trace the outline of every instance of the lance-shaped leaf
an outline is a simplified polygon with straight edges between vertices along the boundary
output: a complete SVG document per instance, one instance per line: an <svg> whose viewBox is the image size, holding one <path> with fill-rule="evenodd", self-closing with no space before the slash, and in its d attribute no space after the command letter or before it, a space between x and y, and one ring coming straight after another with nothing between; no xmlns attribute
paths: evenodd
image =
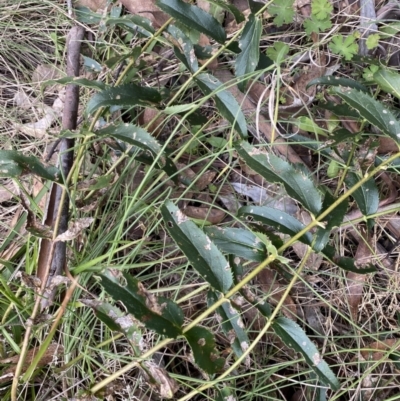
<svg viewBox="0 0 400 401"><path fill-rule="evenodd" d="M121 310L105 302L100 301L83 299L81 302L86 305L92 308L96 316L110 329L124 334L129 341L133 349L136 356L140 356L142 351L140 347L142 340L142 331L137 322L131 315L122 313Z"/></svg>
<svg viewBox="0 0 400 401"><path fill-rule="evenodd" d="M181 60L188 70L193 73L198 70L198 63L193 45L189 38L179 29L173 25L169 25L168 31L176 41L174 48L175 53L177 57Z"/></svg>
<svg viewBox="0 0 400 401"><path fill-rule="evenodd" d="M161 297L157 297L146 290L142 283L126 272L122 274L125 282L121 283L108 269L105 272L100 275L101 279L101 284L109 295L115 300L121 301L130 313L143 323L146 327L155 331L159 334L171 338L175 338L182 334L182 326L184 318L183 312L175 303L168 299Z"/></svg>
<svg viewBox="0 0 400 401"><path fill-rule="evenodd" d="M356 266L354 258L345 257L341 257L336 255L336 250L333 246L327 245L322 251L323 255L329 260L345 271L350 271L359 274L364 274L373 273L377 271L376 267L371 264L365 268L360 268Z"/></svg>
<svg viewBox="0 0 400 401"><path fill-rule="evenodd" d="M24 174L34 174L42 178L55 182L62 182L60 170L53 166L46 166L41 163L38 158L31 156L25 156L16 151L10 150L0 150L0 177L5 177L16 178Z"/></svg>
<svg viewBox="0 0 400 401"><path fill-rule="evenodd" d="M346 200L337 205L333 211L326 217L323 223L326 226L323 228L319 227L316 233L315 240L313 244L313 248L316 252L320 252L326 245L329 239L329 235L334 227L339 227L342 222L347 210L348 206L348 200ZM324 211L333 204L337 200L328 191L325 196L323 204L322 211Z"/></svg>
<svg viewBox="0 0 400 401"><path fill-rule="evenodd" d="M308 364L314 371L325 385L329 386L334 390L338 390L340 387L340 383L326 362L322 358L318 350L312 341L308 337L299 325L290 319L281 317L272 322L272 327L276 333L286 345L301 353Z"/></svg>
<svg viewBox="0 0 400 401"><path fill-rule="evenodd" d="M259 46L261 35L262 26L260 18L255 16L254 14L251 14L245 26L238 44L242 52L237 56L236 63L236 76L240 77L254 71L258 64L260 51ZM244 90L246 81L242 81L239 85L240 90Z"/></svg>
<svg viewBox="0 0 400 401"><path fill-rule="evenodd" d="M235 19L238 24L246 20L243 14L234 5L230 4L227 3L222 0L206 0L210 3L222 8L223 9L229 12L233 15Z"/></svg>
<svg viewBox="0 0 400 401"><path fill-rule="evenodd" d="M64 85L69 84L73 84L84 87L97 90L104 90L108 87L107 86L106 84L100 81L95 81L84 78L76 77L64 77L62 78L53 80L49 80L42 83L41 86L42 88L49 85L58 84L62 84Z"/></svg>
<svg viewBox="0 0 400 401"><path fill-rule="evenodd" d="M199 367L211 375L222 370L224 366L224 359L219 356L214 337L210 331L203 327L195 326L184 334L193 352L194 358Z"/></svg>
<svg viewBox="0 0 400 401"><path fill-rule="evenodd" d="M242 296L251 304L259 310L262 315L268 318L271 316L271 309L269 304L263 300L261 300L254 294L252 292L248 286L244 286L239 290ZM229 260L232 270L234 277L234 283L237 284L240 282L244 274L244 270L243 266L239 257L234 257L233 255L229 255Z"/></svg>
<svg viewBox="0 0 400 401"><path fill-rule="evenodd" d="M204 94L207 95L213 94L214 99L217 107L222 116L228 120L233 125L235 129L243 138L247 136L247 126L245 117L237 101L231 93L223 89L222 83L216 78L208 74L204 73L196 77L195 80L198 85Z"/></svg>
<svg viewBox="0 0 400 401"><path fill-rule="evenodd" d="M132 33L136 35L138 33L146 37L150 37L155 31L152 25L150 20L139 15L130 15L130 16L118 18L108 18L105 23L111 26L115 25L120 26Z"/></svg>
<svg viewBox="0 0 400 401"><path fill-rule="evenodd" d="M355 191L352 195L356 201L358 206L365 217L366 216L373 214L377 211L379 204L379 191L373 178L371 178ZM360 181L360 178L354 173L349 173L346 178L345 181L348 187L352 187Z"/></svg>
<svg viewBox="0 0 400 401"><path fill-rule="evenodd" d="M307 90L310 86L315 85L320 85L339 86L353 88L367 93L368 89L363 85L356 81L348 78L329 76L325 76L317 78L316 78L312 80L306 85Z"/></svg>
<svg viewBox="0 0 400 401"><path fill-rule="evenodd" d="M246 206L239 209L238 214L239 217L251 217L255 220L272 227L278 231L291 236L295 235L305 228L304 224L295 218L283 211L265 206ZM311 233L305 233L299 240L311 246L312 238Z"/></svg>
<svg viewBox="0 0 400 401"><path fill-rule="evenodd" d="M247 229L235 228L222 228L214 226L210 227L206 227L204 231L221 250L226 253L241 257L247 260L251 260L261 262L267 257L267 250L265 245L254 233Z"/></svg>
<svg viewBox="0 0 400 401"><path fill-rule="evenodd" d="M204 232L175 206L172 202L168 201L160 208L168 231L178 246L186 256L193 266L205 280L209 282L212 287L224 293L229 290L232 285L233 281L232 275L228 261L226 259L216 246Z"/></svg>
<svg viewBox="0 0 400 401"><path fill-rule="evenodd" d="M216 311L224 333L228 338L234 352L237 357L240 357L249 346L250 342L246 332L244 329L244 324L238 312L230 302L224 302ZM213 291L208 291L208 305L211 306L218 301L218 295Z"/></svg>
<svg viewBox="0 0 400 401"><path fill-rule="evenodd" d="M400 142L400 123L391 111L380 102L376 100L367 94L354 89L342 88L332 88L334 94L338 96L351 107L358 111L359 115L371 124L375 126L399 144Z"/></svg>
<svg viewBox="0 0 400 401"><path fill-rule="evenodd" d="M189 28L194 29L207 35L214 39L220 43L224 43L226 39L225 31L216 19L206 12L198 7L186 3L181 0L158 0L156 4L162 10Z"/></svg>
<svg viewBox="0 0 400 401"><path fill-rule="evenodd" d="M150 134L146 131L140 127L131 124L125 123L121 123L119 124L113 124L103 129L97 131L94 133L98 136L103 136L112 137L116 139L124 142L138 147L143 150L150 152L152 156L157 157L161 152L161 146L155 138Z"/></svg>
<svg viewBox="0 0 400 401"><path fill-rule="evenodd" d="M124 85L108 88L94 95L88 103L86 110L86 114L91 114L101 107L108 107L112 106L125 107L130 107L138 105L143 106L152 106L158 104L161 100L161 96L159 92L152 88L142 87L134 83L130 83Z"/></svg>
<svg viewBox="0 0 400 401"><path fill-rule="evenodd" d="M385 91L400 99L400 74L386 69L379 69L373 76L373 80Z"/></svg>
<svg viewBox="0 0 400 401"><path fill-rule="evenodd" d="M317 215L321 209L322 203L321 195L310 178L302 171L298 170L289 163L272 154L263 151L250 145L248 142L243 141L236 147L239 154L245 161L248 166L261 175L269 182L278 182L283 184L289 196L297 200L307 209L315 215Z"/></svg>

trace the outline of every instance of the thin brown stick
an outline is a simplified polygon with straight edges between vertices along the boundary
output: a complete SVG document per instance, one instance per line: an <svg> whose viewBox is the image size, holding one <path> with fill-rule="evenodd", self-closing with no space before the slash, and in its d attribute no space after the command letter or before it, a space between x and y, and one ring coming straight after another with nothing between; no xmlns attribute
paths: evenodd
<svg viewBox="0 0 400 401"><path fill-rule="evenodd" d="M46 289L54 276L60 275L66 262L66 244L63 242L58 242L53 245L51 240L42 240L39 256L37 276L44 282L46 282ZM56 221L56 217L61 209L60 219L57 231L55 235L65 232L68 227L68 219L69 199L67 195L62 202L62 195L63 189L61 186L54 184L51 192L45 224L53 228ZM67 45L67 76L79 76L80 54L80 48L84 33L84 28L75 25L71 30L68 36ZM77 85L69 84L66 89L66 94L63 113L62 124L63 129L72 130L76 129L79 103L79 88ZM60 144L60 168L64 177L67 177L71 168L73 161L73 157L74 139L62 138ZM42 298L41 303L41 310L45 309L54 299L56 289L53 289ZM49 249L54 246L54 255L51 259L51 265L49 269L49 260L50 254Z"/></svg>
<svg viewBox="0 0 400 401"><path fill-rule="evenodd" d="M38 293L31 315L26 324L26 330L19 360L16 368L11 390L11 401L17 401L18 397L17 392L19 378L23 368L28 349L33 323L41 307L45 306L41 302L48 283L52 276L56 274L60 274L65 263L65 258L66 248L65 243L49 241L43 241L39 255L37 276L41 279L42 285ZM48 213L45 223L52 227L54 231L54 240L58 233L66 230L68 223L68 209L69 201L68 197L63 194L64 189L60 186L54 184L51 192ZM67 44L67 71L68 75L78 76L79 72L80 46L84 35L84 28L80 27L73 27L68 35ZM75 129L79 102L79 88L75 85L68 85L67 90L62 123L64 129ZM65 177L67 177L71 167L73 158L73 150L74 144L73 140L64 138L61 142L61 160L60 167ZM73 282L72 288L76 287Z"/></svg>

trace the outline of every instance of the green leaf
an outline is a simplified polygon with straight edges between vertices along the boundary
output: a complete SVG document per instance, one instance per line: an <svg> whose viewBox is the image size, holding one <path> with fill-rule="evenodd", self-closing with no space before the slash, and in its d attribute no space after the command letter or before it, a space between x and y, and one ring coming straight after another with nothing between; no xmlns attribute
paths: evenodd
<svg viewBox="0 0 400 401"><path fill-rule="evenodd" d="M269 182L278 182L283 184L289 196L297 200L307 209L315 215L317 215L321 209L322 203L321 195L310 178L302 171L296 170L294 166L274 155L265 152L243 141L236 148L239 154L245 161L248 166L261 175Z"/></svg>
<svg viewBox="0 0 400 401"><path fill-rule="evenodd" d="M175 338L182 334L182 328L184 317L182 310L175 303L168 299L161 297L157 297L146 290L143 284L126 272L122 273L123 279L122 284L109 269L100 275L101 279L101 284L105 290L113 299L121 302L125 305L126 309L148 328L153 330L159 334L171 338Z"/></svg>
<svg viewBox="0 0 400 401"><path fill-rule="evenodd" d="M170 33L174 39L179 43L179 47L174 46L175 53L182 62L183 62L187 69L193 73L198 70L198 61L196 57L192 42L190 40L183 32L174 25L170 25L168 28L168 33Z"/></svg>
<svg viewBox="0 0 400 401"><path fill-rule="evenodd" d="M340 34L334 36L328 46L332 51L334 53L343 56L347 60L351 60L356 53L357 55L358 49L358 45L359 44L355 43L356 39L354 35L350 35L346 37Z"/></svg>
<svg viewBox="0 0 400 401"><path fill-rule="evenodd" d="M318 350L312 341L307 336L299 325L293 321L284 317L280 317L272 323L272 327L277 335L279 336L286 345L301 353L311 369L313 369L323 383L329 386L334 390L338 390L340 387L340 383L326 362L322 358Z"/></svg>
<svg viewBox="0 0 400 401"><path fill-rule="evenodd" d="M140 347L140 343L142 340L141 330L136 320L129 315L123 313L117 308L106 302L84 299L80 302L92 308L96 316L108 327L112 330L123 333L130 342L134 349L136 357L141 355Z"/></svg>
<svg viewBox="0 0 400 401"><path fill-rule="evenodd" d="M57 182L62 182L61 172L55 166L46 166L41 163L38 158L31 156L25 156L16 151L10 150L0 150L0 177L5 177L16 178L22 175L31 173L50 181Z"/></svg>
<svg viewBox="0 0 400 401"><path fill-rule="evenodd" d="M58 84L62 84L64 85L69 84L73 84L84 87L97 90L103 90L107 89L107 85L104 83L100 81L95 81L84 78L76 77L64 77L62 78L53 80L49 80L42 83L41 86L42 89L47 86L49 85Z"/></svg>
<svg viewBox="0 0 400 401"><path fill-rule="evenodd" d="M329 76L325 76L323 77L315 78L308 83L306 87L308 89L310 86L315 85L324 85L337 86L353 88L367 93L369 92L367 88L363 85L356 81L348 78Z"/></svg>
<svg viewBox="0 0 400 401"><path fill-rule="evenodd" d="M373 74L373 80L376 84L380 86L380 88L396 97L400 100L400 75L396 72L386 69L380 69Z"/></svg>
<svg viewBox="0 0 400 401"><path fill-rule="evenodd" d="M85 7L76 7L75 11L77 20L80 22L87 24L96 24L100 23L101 19L101 15L97 13L90 10L89 8Z"/></svg>
<svg viewBox="0 0 400 401"><path fill-rule="evenodd" d="M199 228L171 202L167 201L160 209L168 231L178 246L186 256L193 266L200 274L208 282L216 289L224 293L229 290L232 285L233 281L229 263L208 236Z"/></svg>
<svg viewBox="0 0 400 401"><path fill-rule="evenodd" d="M207 139L207 143L216 148L221 149L225 147L228 143L228 142L225 138L219 137L211 137Z"/></svg>
<svg viewBox="0 0 400 401"><path fill-rule="evenodd" d="M161 96L159 92L153 88L143 87L133 83L129 83L124 85L108 88L94 95L90 100L87 106L86 111L87 114L93 114L98 109L102 107L109 107L113 106L124 107L130 107L138 105L141 106L153 106L161 102Z"/></svg>
<svg viewBox="0 0 400 401"><path fill-rule="evenodd" d="M258 65L260 50L259 50L262 26L260 18L257 17L253 14L251 14L243 30L241 37L239 41L239 46L242 52L237 56L236 63L236 76L240 77L254 71ZM240 90L244 90L247 81L242 81L239 85Z"/></svg>
<svg viewBox="0 0 400 401"><path fill-rule="evenodd" d="M221 0L207 0L207 2L215 5L229 12L234 16L235 20L238 24L246 20L244 16L234 5L226 3L225 1Z"/></svg>
<svg viewBox="0 0 400 401"><path fill-rule="evenodd" d="M338 104L334 103L331 101L324 101L326 100L318 102L318 107L325 109L330 111L337 116L341 116L354 118L356 119L360 117L358 112L352 108L348 107L348 105L344 103Z"/></svg>
<svg viewBox="0 0 400 401"><path fill-rule="evenodd" d="M245 206L239 209L238 214L239 217L251 217L255 220L274 228L278 231L291 236L295 235L305 228L304 224L290 215L280 210L264 206ZM306 244L311 245L312 241L312 237L310 233L307 233L298 239Z"/></svg>
<svg viewBox="0 0 400 401"><path fill-rule="evenodd" d="M91 72L101 72L102 70L102 66L95 60L86 56L82 55L82 56L84 60L84 66L86 69L87 70Z"/></svg>
<svg viewBox="0 0 400 401"><path fill-rule="evenodd" d="M221 228L213 226L203 229L206 233L221 250L226 253L241 257L247 260L259 261L260 262L264 260L268 255L265 245L257 236L248 229L234 228Z"/></svg>
<svg viewBox="0 0 400 401"><path fill-rule="evenodd" d="M330 178L336 178L338 175L340 171L340 166L338 162L334 160L331 160L328 167L327 172L327 176Z"/></svg>
<svg viewBox="0 0 400 401"><path fill-rule="evenodd" d="M112 137L119 140L138 147L143 150L148 151L156 158L161 152L162 147L154 137L142 128L132 124L124 123L120 123L118 124L113 124L103 129L96 131L95 135L103 137L103 136Z"/></svg>
<svg viewBox="0 0 400 401"><path fill-rule="evenodd" d="M376 100L367 94L354 89L338 88L333 88L334 93L350 106L356 110L357 110L361 117L367 120L370 124L374 125L379 129L392 138L395 142L400 143L400 123L391 111L385 107L382 103Z"/></svg>
<svg viewBox="0 0 400 401"><path fill-rule="evenodd" d="M325 224L325 228L319 227L317 230L313 244L314 251L319 252L325 247L328 242L329 238L331 232L334 227L339 227L342 222L345 215L347 211L348 205L348 200L346 200L337 205L334 210L330 213L322 223ZM322 208L322 211L324 211L330 207L336 200L328 191L325 196Z"/></svg>
<svg viewBox="0 0 400 401"><path fill-rule="evenodd" d="M225 362L223 358L220 358L213 335L205 327L196 326L183 334L192 348L195 361L199 366L202 369L209 374L213 374L222 370Z"/></svg>
<svg viewBox="0 0 400 401"><path fill-rule="evenodd" d="M277 64L281 64L284 60L288 53L290 48L289 47L286 43L278 41L275 41L273 47L269 47L266 51L267 56Z"/></svg>
<svg viewBox="0 0 400 401"><path fill-rule="evenodd" d="M309 36L313 33L318 33L323 32L331 28L332 24L330 20L328 19L324 20L320 20L316 18L313 16L310 17L312 18L308 18L304 20L303 25L305 29L306 34Z"/></svg>
<svg viewBox="0 0 400 401"><path fill-rule="evenodd" d="M352 194L353 198L356 200L357 204L364 216L368 216L375 213L379 206L379 191L373 178L371 178L359 188ZM350 188L359 182L360 178L354 173L348 173L345 180L346 184Z"/></svg>
<svg viewBox="0 0 400 401"><path fill-rule="evenodd" d="M220 322L224 333L228 338L234 352L237 357L242 356L244 351L248 348L250 342L246 332L241 318L239 313L230 302L225 302L215 311L219 315L217 318ZM218 301L219 297L214 291L208 291L208 306L210 307Z"/></svg>
<svg viewBox="0 0 400 401"><path fill-rule="evenodd" d="M110 26L116 25L122 27L129 32L135 35L138 33L145 37L151 37L155 32L155 31L150 20L142 16L136 15L132 15L119 18L108 18L105 23Z"/></svg>
<svg viewBox="0 0 400 401"><path fill-rule="evenodd" d="M214 39L218 42L222 44L226 41L226 35L224 30L217 20L209 14L198 7L186 3L180 0L157 0L156 5L162 10L189 28L194 29L207 35Z"/></svg>
<svg viewBox="0 0 400 401"><path fill-rule="evenodd" d="M318 126L318 124L313 121L313 120L306 116L300 116L302 117L298 117L292 124L297 125L299 129L305 131L309 132L326 137L327 136L327 132Z"/></svg>
<svg viewBox="0 0 400 401"><path fill-rule="evenodd" d="M330 17L331 12L333 11L333 7L331 3L329 1L325 0L313 0L311 5L312 9L312 14L319 20L324 20Z"/></svg>
<svg viewBox="0 0 400 401"><path fill-rule="evenodd" d="M379 34L372 34L370 35L369 35L366 41L366 45L368 50L371 50L379 46L380 36Z"/></svg>
<svg viewBox="0 0 400 401"><path fill-rule="evenodd" d="M358 268L355 264L354 258L342 257L336 255L336 250L334 246L327 245L322 252L325 258L326 258L334 264L346 271L354 272L360 274L364 274L373 273L377 271L376 267L371 264L366 268Z"/></svg>
<svg viewBox="0 0 400 401"><path fill-rule="evenodd" d="M276 26L279 27L286 23L287 24L292 22L295 14L294 9L294 0L274 0L272 4L268 8L268 13L271 15L276 15L273 21Z"/></svg>
<svg viewBox="0 0 400 401"><path fill-rule="evenodd" d="M247 137L247 126L245 117L237 101L231 93L223 89L223 84L216 78L206 73L202 73L194 79L204 94L207 95L213 94L214 99L217 107L222 116L228 120L233 125L235 129L241 136L243 138Z"/></svg>

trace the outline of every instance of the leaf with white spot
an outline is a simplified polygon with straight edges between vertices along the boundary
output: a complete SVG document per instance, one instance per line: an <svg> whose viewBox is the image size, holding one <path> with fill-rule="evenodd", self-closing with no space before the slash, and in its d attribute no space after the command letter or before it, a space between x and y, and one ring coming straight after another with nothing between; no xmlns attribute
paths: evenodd
<svg viewBox="0 0 400 401"><path fill-rule="evenodd" d="M194 358L199 367L209 374L213 374L222 371L225 361L221 356L220 358L213 334L204 327L196 326L184 333L184 334L193 352Z"/></svg>
<svg viewBox="0 0 400 401"><path fill-rule="evenodd" d="M113 107L114 110L125 107L142 106L153 106L159 104L161 101L161 96L159 92L153 88L140 86L134 83L127 84L114 87L108 88L97 93L90 99L86 108L86 114L92 114L101 107Z"/></svg>
<svg viewBox="0 0 400 401"><path fill-rule="evenodd" d="M320 212L322 205L322 201L321 194L316 187L308 175L303 171L297 170L295 166L272 154L251 145L247 142L243 140L236 148L239 154L244 160L249 167L258 173L271 183L282 183L284 186L288 195L300 202L303 206L315 215Z"/></svg>
<svg viewBox="0 0 400 401"><path fill-rule="evenodd" d="M281 339L285 345L292 348L296 351L301 353L311 369L313 369L320 379L325 385L329 386L334 390L338 390L340 387L340 383L326 362L322 358L318 350L312 341L308 337L300 326L292 320L282 317L273 320L272 327L275 332Z"/></svg>
<svg viewBox="0 0 400 401"><path fill-rule="evenodd" d="M373 178L366 182L352 194L353 198L356 200L357 204L364 216L368 216L372 214L376 213L379 205L379 190ZM354 173L348 173L345 180L346 184L350 189L352 187L360 181L360 178Z"/></svg>
<svg viewBox="0 0 400 401"><path fill-rule="evenodd" d="M235 97L229 92L223 89L223 84L216 78L206 73L204 73L197 76L195 80L198 85L204 94L208 95L212 94L218 109L222 116L228 120L233 125L235 129L241 136L243 138L247 137L247 125L245 117Z"/></svg>
<svg viewBox="0 0 400 401"><path fill-rule="evenodd" d="M254 71L258 64L260 52L260 42L262 26L260 18L255 16L254 14L251 14L244 28L240 39L239 40L239 46L242 52L237 56L236 63L236 76L241 77ZM245 87L246 81L242 81L238 86L243 91Z"/></svg>
<svg viewBox="0 0 400 401"><path fill-rule="evenodd" d="M141 36L148 37L152 36L155 32L155 31L150 20L140 15L131 15L118 18L107 18L105 22L106 25L113 26L115 25L123 28L127 31L135 35L140 34Z"/></svg>
<svg viewBox="0 0 400 401"><path fill-rule="evenodd" d="M216 310L217 318L220 322L222 330L228 339L236 356L238 357L242 356L244 352L249 346L250 342L245 329L244 328L244 324L239 314L230 301L229 302L225 302ZM219 297L214 291L208 291L207 298L208 306L210 307L218 301Z"/></svg>
<svg viewBox="0 0 400 401"><path fill-rule="evenodd" d="M121 302L125 305L126 309L149 329L155 330L158 334L171 338L175 338L182 334L182 328L184 317L183 313L179 306L170 300L163 297L158 297L146 290L142 283L127 272L122 273L121 281L111 270L106 270L100 275L101 279L101 284L105 290L113 299Z"/></svg>
<svg viewBox="0 0 400 401"><path fill-rule="evenodd" d="M132 124L124 123L114 125L110 125L103 129L99 130L95 132L96 135L102 137L104 136L111 137L124 142L138 147L143 150L151 153L155 158L162 153L162 147L154 137L142 128Z"/></svg>
<svg viewBox="0 0 400 401"><path fill-rule="evenodd" d="M70 84L81 86L92 89L99 90L104 90L108 87L107 86L106 84L100 81L96 81L90 80L86 78L74 77L65 77L61 78L52 80L48 80L42 83L41 86L42 89L48 85L59 84L65 85Z"/></svg>
<svg viewBox="0 0 400 401"><path fill-rule="evenodd" d="M400 123L393 113L388 108L368 94L361 92L355 89L341 88L333 88L332 90L334 94L338 96L351 107L358 111L359 115L391 138L398 144L400 144Z"/></svg>
<svg viewBox="0 0 400 401"><path fill-rule="evenodd" d="M59 169L53 166L47 166L41 163L38 158L31 156L24 156L19 152L11 150L0 150L0 178L6 177L15 178L25 174L34 174L44 179L56 182L62 182L62 177Z"/></svg>
<svg viewBox="0 0 400 401"><path fill-rule="evenodd" d="M376 84L380 86L380 88L396 97L400 100L400 73L396 72L386 69L380 69L373 74L373 80Z"/></svg>
<svg viewBox="0 0 400 401"><path fill-rule="evenodd" d="M168 31L177 42L172 44L174 44L174 51L176 56L181 60L188 70L194 73L198 70L198 61L196 57L194 48L192 43L188 37L179 29L173 25L168 26Z"/></svg>
<svg viewBox="0 0 400 401"><path fill-rule="evenodd" d="M262 262L268 255L266 247L258 237L248 229L234 228L230 227L224 228L213 226L211 227L207 227L203 230L221 250L226 253L241 257L248 260Z"/></svg>
<svg viewBox="0 0 400 401"><path fill-rule="evenodd" d="M136 356L140 356L143 351L140 346L143 340L142 335L142 331L139 326L139 322L130 315L125 313L122 313L120 309L106 302L98 300L82 299L81 302L92 309L99 320L100 319L111 330L123 333L129 341L134 350Z"/></svg>
<svg viewBox="0 0 400 401"><path fill-rule="evenodd" d="M224 43L226 39L226 35L223 28L216 19L206 12L198 7L188 4L181 0L158 0L156 4L161 10L170 15L178 21L191 29L194 29L207 35L214 39L220 43Z"/></svg>
<svg viewBox="0 0 400 401"><path fill-rule="evenodd" d="M273 227L278 231L291 236L294 236L305 228L304 224L290 215L280 210L264 206L246 206L239 209L238 213L238 217L243 217L248 218L250 217L256 221ZM307 233L298 239L302 242L311 246L312 238L310 233Z"/></svg>
<svg viewBox="0 0 400 401"><path fill-rule="evenodd" d="M314 251L318 252L322 251L328 242L329 238L331 232L334 227L339 227L342 222L347 211L348 205L348 200L346 199L338 205L335 208L325 219L324 223L324 227L318 227L313 244ZM336 198L328 192L325 195L323 204L322 211L324 211L330 207L336 200Z"/></svg>
<svg viewBox="0 0 400 401"><path fill-rule="evenodd" d="M368 93L368 88L356 81L348 78L331 76L332 75L328 76L325 76L313 79L307 84L306 89L313 85L321 85L338 86L352 88Z"/></svg>
<svg viewBox="0 0 400 401"><path fill-rule="evenodd" d="M231 288L233 281L231 270L227 260L207 235L178 208L172 202L168 201L161 207L161 212L167 229L177 245L186 256L192 265L206 281L208 281L212 287L224 293Z"/></svg>

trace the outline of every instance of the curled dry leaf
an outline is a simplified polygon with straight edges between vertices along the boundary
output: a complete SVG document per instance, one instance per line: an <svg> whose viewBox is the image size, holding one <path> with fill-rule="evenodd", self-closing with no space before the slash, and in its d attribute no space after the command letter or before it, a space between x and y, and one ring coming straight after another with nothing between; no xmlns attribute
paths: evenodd
<svg viewBox="0 0 400 401"><path fill-rule="evenodd" d="M56 356L60 355L64 353L64 347L61 345L53 343L46 349L45 353L37 365L38 367L48 365L52 363ZM0 377L0 383L11 381L13 379L16 367L19 360L19 355L18 355L0 360L0 364L9 364L14 365L3 371ZM33 360L36 354L40 347L35 347L27 352L23 367L21 373L25 372Z"/></svg>
<svg viewBox="0 0 400 401"><path fill-rule="evenodd" d="M103 10L107 5L108 1L106 0L78 0L75 2L75 6L84 7L86 7L95 12L97 12L99 10Z"/></svg>
<svg viewBox="0 0 400 401"><path fill-rule="evenodd" d="M17 123L13 123L14 128L29 136L37 138L43 138L47 136L47 131L55 121L61 117L64 106L65 90L61 90L59 95L53 103L52 108L44 104L36 107L35 102L26 95L19 93L14 97L14 101L19 108L26 109L33 109L35 115L40 114L44 115L42 118L35 122L23 124Z"/></svg>
<svg viewBox="0 0 400 401"><path fill-rule="evenodd" d="M94 220L93 218L82 218L74 221L70 226L68 230L61 234L57 236L55 240L56 242L61 241L66 241L71 240L75 238L85 229L91 225Z"/></svg>
<svg viewBox="0 0 400 401"><path fill-rule="evenodd" d="M148 126L148 125L159 112L157 110L149 108L145 108L143 112L143 113L140 114L138 121L139 121L139 125L144 128L150 133L156 137L158 137L162 131L164 118L161 116L159 117L153 122Z"/></svg>
<svg viewBox="0 0 400 401"><path fill-rule="evenodd" d="M364 284L367 277L365 274L359 274L352 271L348 272L346 277L347 279L346 296L350 309L350 313L353 320L357 323L358 317L358 309L362 299L363 293ZM372 254L370 248L368 244L370 243L368 234L365 234L361 239L358 246L355 257L357 264L361 266L366 265L371 261Z"/></svg>
<svg viewBox="0 0 400 401"><path fill-rule="evenodd" d="M168 373L165 369L161 367L156 365L153 361L147 361L143 363L145 368L143 370L151 387L153 387L155 390L161 397L169 399L173 398L175 394L179 389L179 385L174 379L170 377Z"/></svg>
<svg viewBox="0 0 400 401"><path fill-rule="evenodd" d="M212 224L217 224L221 222L225 218L226 214L223 210L212 208L201 207L187 206L184 211L184 212L188 217L206 221Z"/></svg>
<svg viewBox="0 0 400 401"><path fill-rule="evenodd" d="M383 360L389 361L388 357L384 358L388 351L392 349L394 351L398 351L400 347L399 339L388 339L381 341L372 343L365 347L369 350L362 350L360 353L363 358L368 361L372 360L373 361Z"/></svg>

